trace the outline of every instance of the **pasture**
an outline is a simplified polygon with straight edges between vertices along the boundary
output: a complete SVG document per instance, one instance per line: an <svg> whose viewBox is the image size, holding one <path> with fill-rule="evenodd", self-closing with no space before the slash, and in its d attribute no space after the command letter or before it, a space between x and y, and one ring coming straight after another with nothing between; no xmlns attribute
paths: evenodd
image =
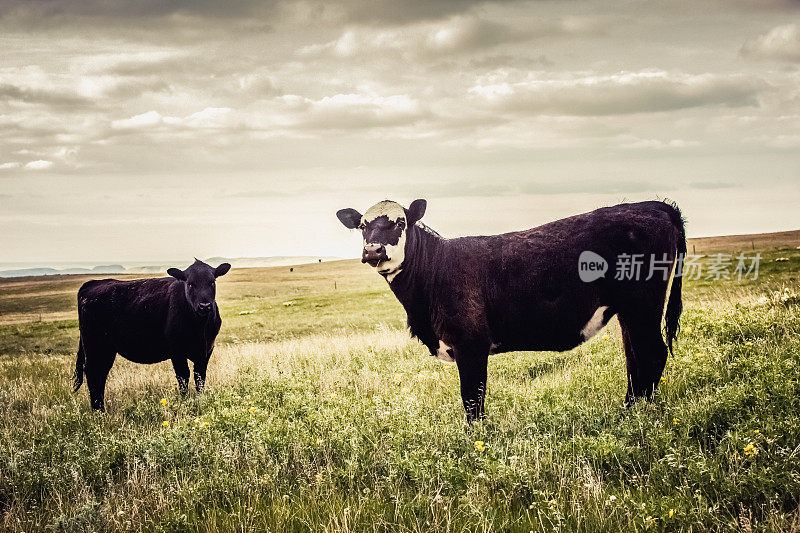
<svg viewBox="0 0 800 533"><path fill-rule="evenodd" d="M466 431L455 365L438 362L406 334L404 312L382 279L356 260L267 269L235 269L219 282L217 299L224 322L208 372L208 391L180 398L170 362L145 367L117 358L106 389L107 414L92 413L85 388L71 392L77 336L75 291L88 276L0 280L0 529L15 531L769 531L800 530L800 249L800 231L776 236L689 240L697 253L762 253L758 280L685 280L682 331L654 401L624 409L625 371L619 330L615 320L593 340L568 353L508 353L490 357L486 420Z"/></svg>

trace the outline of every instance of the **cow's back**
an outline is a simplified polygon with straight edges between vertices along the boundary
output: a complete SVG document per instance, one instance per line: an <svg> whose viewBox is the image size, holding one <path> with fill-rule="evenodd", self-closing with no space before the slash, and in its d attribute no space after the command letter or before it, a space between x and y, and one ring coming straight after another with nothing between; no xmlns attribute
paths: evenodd
<svg viewBox="0 0 800 533"><path fill-rule="evenodd" d="M657 201L612 206L552 222L532 229L491 236L471 237L450 240L448 246L454 256L449 259L454 287L470 276L481 280L466 285L482 288L487 322L503 351L514 349L536 349L563 350L572 348L583 341L580 331L595 311L602 306L614 306L629 290L614 278L617 257L621 254L642 254L660 259L665 253L674 258L677 241L671 205ZM608 270L605 277L590 283L581 282L578 269L579 257L583 251L591 251L608 260ZM648 273L649 261L642 268L642 280ZM639 285L628 282L631 289L638 290Z"/></svg>

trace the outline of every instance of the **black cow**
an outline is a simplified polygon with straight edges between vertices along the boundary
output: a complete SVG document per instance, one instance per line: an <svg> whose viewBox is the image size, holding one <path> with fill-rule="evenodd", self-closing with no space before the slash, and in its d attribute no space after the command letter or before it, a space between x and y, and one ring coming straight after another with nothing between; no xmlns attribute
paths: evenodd
<svg viewBox="0 0 800 533"><path fill-rule="evenodd" d="M107 377L117 354L136 363L151 364L171 359L181 393L188 390L189 373L188 360L193 361L196 390L201 391L204 385L207 367L222 322L215 299L215 279L227 273L232 265L224 263L215 268L198 260L185 270L170 268L167 272L171 277L122 281L111 279L89 281L78 290L78 310L80 338L74 377L74 392L80 388L85 373L92 409L104 411L104 393Z"/></svg>
<svg viewBox="0 0 800 533"><path fill-rule="evenodd" d="M681 267L686 248L683 219L677 206L659 201L622 204L559 220L528 230L496 235L445 239L419 221L426 211L426 200L415 200L408 209L388 200L374 205L363 215L353 209L339 210L336 217L348 228L361 230L363 235L362 262L368 263L386 278L392 291L406 310L410 332L440 359L456 362L460 376L462 400L469 421L482 417L487 375L487 362L489 354L521 350L570 350L597 333L616 314L623 334L628 380L626 406L641 397L650 398L658 384L676 333L681 309ZM633 279L634 268L613 270L629 261L631 266L642 263L639 279ZM661 324L665 316L667 345L662 337ZM608 271L604 276L600 270L604 264Z"/></svg>

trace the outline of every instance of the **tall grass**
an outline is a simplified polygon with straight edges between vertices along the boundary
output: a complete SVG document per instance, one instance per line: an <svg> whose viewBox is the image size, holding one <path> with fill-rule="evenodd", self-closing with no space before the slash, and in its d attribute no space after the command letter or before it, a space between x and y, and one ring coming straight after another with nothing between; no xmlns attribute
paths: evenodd
<svg viewBox="0 0 800 533"><path fill-rule="evenodd" d="M85 389L73 395L69 388L73 356L20 356L0 361L0 528L15 531L249 531L592 531L721 530L783 531L800 529L800 310L795 299L758 299L769 291L754 287L716 295L710 289L702 306L689 303L675 356L671 357L655 402L622 408L625 375L618 328L613 324L585 346L567 353L515 353L491 357L487 419L465 431L455 366L435 361L402 330L390 327L347 333L323 333L269 342L220 344L214 352L207 393L178 397L170 363L144 367L118 359L108 384L108 414L91 413Z"/></svg>
<svg viewBox="0 0 800 533"><path fill-rule="evenodd" d="M208 393L179 398L170 364L140 366L118 359L107 388L108 414L90 413L85 390L74 396L69 389L76 321L60 320L76 280L9 285L0 300L0 494L0 529L25 531L348 530L360 531L589 530L799 530L798 499L800 492L800 359L796 256L788 262L767 262L758 282L689 282L684 327L655 401L626 411L621 404L625 377L618 329L614 324L588 345L567 353L515 353L490 359L488 419L465 432L455 367L434 360L400 328L403 313L384 286L357 277L353 265L313 266L290 275L282 270L237 273L219 289L226 324L210 368ZM37 291L29 313L24 304L26 290Z"/></svg>

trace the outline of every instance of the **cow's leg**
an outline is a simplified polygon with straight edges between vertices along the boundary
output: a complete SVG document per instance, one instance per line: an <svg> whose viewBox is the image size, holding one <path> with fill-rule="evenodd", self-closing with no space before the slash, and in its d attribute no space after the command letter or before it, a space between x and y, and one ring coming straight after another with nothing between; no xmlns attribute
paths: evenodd
<svg viewBox="0 0 800 533"><path fill-rule="evenodd" d="M196 391L200 392L204 389L206 378L206 372L208 363L208 359L203 359L194 364L193 370L193 374L195 383Z"/></svg>
<svg viewBox="0 0 800 533"><path fill-rule="evenodd" d="M188 386L190 374L187 357L173 357L172 361L180 393L185 395L188 391Z"/></svg>
<svg viewBox="0 0 800 533"><path fill-rule="evenodd" d="M460 387L463 405L466 412L468 423L484 417L484 403L486 392L488 353L482 354L466 350L455 349L455 356L460 378Z"/></svg>
<svg viewBox="0 0 800 533"><path fill-rule="evenodd" d="M636 358L635 353L631 344L629 329L626 323L620 316L619 321L622 335L624 352L626 360L627 388L624 402L626 407L631 405L635 400L633 385L634 381L638 384L638 367L636 363Z"/></svg>
<svg viewBox="0 0 800 533"><path fill-rule="evenodd" d="M90 346L86 350L86 361L85 372L87 387L89 389L90 403L92 409L98 411L104 411L104 394L107 378L115 360L116 354L113 350L105 349L101 350Z"/></svg>
<svg viewBox="0 0 800 533"><path fill-rule="evenodd" d="M638 316L620 316L619 321L621 326L626 359L626 365L628 377L628 386L624 403L629 406L640 398L651 399L660 379L667 360L668 350L661 333L660 316L656 313L643 313Z"/></svg>

